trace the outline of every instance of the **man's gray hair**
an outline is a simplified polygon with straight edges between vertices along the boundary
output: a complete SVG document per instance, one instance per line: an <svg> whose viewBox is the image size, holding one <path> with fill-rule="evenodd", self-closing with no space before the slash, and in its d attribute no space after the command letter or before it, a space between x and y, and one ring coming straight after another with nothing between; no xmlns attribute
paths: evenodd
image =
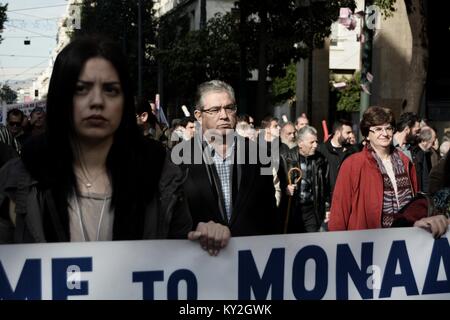
<svg viewBox="0 0 450 320"><path fill-rule="evenodd" d="M203 106L203 102L202 100L205 95L210 92L227 92L234 104L235 100L235 96L234 89L228 84L220 80L210 80L212 81L205 82L199 85L197 89L195 109L198 110L202 110Z"/></svg>
<svg viewBox="0 0 450 320"><path fill-rule="evenodd" d="M307 125L302 128L297 132L296 141L297 145L300 141L303 141L308 134L309 134L313 135L317 137L317 131L314 127Z"/></svg>
<svg viewBox="0 0 450 320"><path fill-rule="evenodd" d="M433 136L433 132L434 130L430 127L423 127L420 132L419 135L419 137L420 141L424 142L428 142L432 140Z"/></svg>

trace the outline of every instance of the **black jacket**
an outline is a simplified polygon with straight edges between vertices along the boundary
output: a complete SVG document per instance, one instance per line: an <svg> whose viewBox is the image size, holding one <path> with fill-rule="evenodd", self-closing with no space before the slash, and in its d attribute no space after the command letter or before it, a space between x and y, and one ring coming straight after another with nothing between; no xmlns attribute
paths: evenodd
<svg viewBox="0 0 450 320"><path fill-rule="evenodd" d="M237 136L235 146L232 185L232 213L230 221L227 222L220 184L214 164L206 164L202 153L206 145L196 138L184 142L176 146L172 152L184 155L184 159L180 165L187 173L187 178L184 184L184 190L192 217L194 229L199 222L207 222L211 220L229 226L232 236L242 236L261 235L279 233L279 223L276 209L274 184L270 168L266 167L268 175L262 175L260 170L264 167L255 157L256 163L249 162L251 156L257 156L259 146L245 138Z"/></svg>
<svg viewBox="0 0 450 320"><path fill-rule="evenodd" d="M414 164L416 169L417 180L419 189L417 190L425 193L429 192L430 181L429 177L432 167L432 159L431 161L432 151L427 152L423 151L419 146L414 146L411 150L412 155Z"/></svg>
<svg viewBox="0 0 450 320"><path fill-rule="evenodd" d="M329 171L329 166L327 160L321 153L316 151L314 155L308 158L312 163L312 172L313 176L312 183L314 206L314 213L319 225L321 224L325 217L325 213L330 207ZM287 163L288 169L295 167L300 168L300 155L298 151L298 147L294 147L293 149L289 150L286 161ZM291 210L296 211L294 200ZM282 186L282 190L286 190L286 185ZM295 193L293 197L297 197Z"/></svg>
<svg viewBox="0 0 450 320"><path fill-rule="evenodd" d="M5 143L0 141L0 168L10 160L14 158L18 157L18 155L16 151L10 146Z"/></svg>
<svg viewBox="0 0 450 320"><path fill-rule="evenodd" d="M319 145L318 149L321 154L326 158L329 166L329 176L330 190L331 196L334 189L340 167L345 159L352 154L358 152L357 148L353 146L346 147L343 149L338 149L334 147L331 143L331 136L327 141Z"/></svg>
<svg viewBox="0 0 450 320"><path fill-rule="evenodd" d="M67 203L66 199L60 199L51 190L48 183L43 175L30 174L30 169L21 159L14 159L7 163L0 172L0 243L66 242L70 241L70 232L64 222L64 216L67 212L67 207L60 204ZM162 159L160 168L155 167L151 169L162 171L159 181L155 181L158 190L147 203L144 209L137 212L136 217L126 216L119 219L115 213L113 231L113 240L163 239L168 238L185 238L192 227L192 221L182 191L182 184L185 177L179 168L170 162L168 157ZM16 219L15 226L11 221L8 211L8 199L12 199L16 204ZM39 155L35 154L35 163L38 168L32 168L31 171L40 173L45 172L45 163L38 160ZM160 156L159 149L153 145L146 144L155 157ZM136 228L136 221L142 224ZM126 239L121 235L126 234Z"/></svg>
<svg viewBox="0 0 450 320"><path fill-rule="evenodd" d="M447 177L446 173L446 169L447 161L450 161L450 153L446 153L448 154L440 160L438 164L431 169L429 176L429 194L433 195L438 191L446 187L449 187L446 184Z"/></svg>
<svg viewBox="0 0 450 320"><path fill-rule="evenodd" d="M286 170L288 166L287 167L286 159L288 155L290 149L286 144L282 143L280 143L279 146L279 150L281 167L283 168L282 172L287 179L287 172Z"/></svg>

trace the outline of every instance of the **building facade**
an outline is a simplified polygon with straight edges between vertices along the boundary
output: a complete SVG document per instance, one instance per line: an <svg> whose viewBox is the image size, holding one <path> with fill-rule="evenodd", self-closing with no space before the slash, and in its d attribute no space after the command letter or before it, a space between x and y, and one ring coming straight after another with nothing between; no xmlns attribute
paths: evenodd
<svg viewBox="0 0 450 320"><path fill-rule="evenodd" d="M75 28L79 28L81 16L81 8L82 0L69 0L67 4L65 12L58 22L58 28L56 36L56 45L51 52L47 68L33 81L32 86L27 90L31 93L30 98L32 100L38 100L45 99L48 91L48 88L53 67L55 60L60 51L70 42L70 33Z"/></svg>
<svg viewBox="0 0 450 320"><path fill-rule="evenodd" d="M234 6L235 0L160 0L154 2L154 9L156 13L156 17L160 18L164 16L182 12L182 16L184 15L189 17L190 25L190 30L196 30L200 29L202 21L205 22L213 17L217 13L223 13L230 12Z"/></svg>
<svg viewBox="0 0 450 320"><path fill-rule="evenodd" d="M379 105L391 108L397 117L406 110L408 94L407 89L411 90L411 80L414 76L417 60L417 44L415 38L411 19L404 1L396 1L394 6L395 10L392 16L387 18L377 15L374 25L374 33L371 62L373 79L370 89L370 105ZM347 30L341 26L335 26L330 37L325 43L324 48L313 52L312 62L305 60L299 61L297 76L297 102L296 115L306 113L311 117L313 125L319 129L323 119L332 122L335 106L330 98L330 72L342 75L351 75L361 67L361 43L357 41L356 34L361 30L358 24L354 30ZM427 75L423 81L424 89L418 112L420 116L430 120L431 124L438 129L438 134L442 135L443 129L450 126L450 63L447 56L447 51L443 49L442 41L448 38L450 31L445 13L450 9L450 4L442 2L427 1L423 3L425 12L423 29L425 33L425 53L423 61ZM356 12L363 10L364 6L364 0L358 0ZM312 72L308 78L308 69ZM359 116L352 120L359 121Z"/></svg>

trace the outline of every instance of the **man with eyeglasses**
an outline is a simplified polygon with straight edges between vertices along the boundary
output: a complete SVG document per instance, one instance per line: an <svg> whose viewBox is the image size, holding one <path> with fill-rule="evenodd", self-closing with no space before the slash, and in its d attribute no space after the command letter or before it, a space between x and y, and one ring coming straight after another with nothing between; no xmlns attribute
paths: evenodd
<svg viewBox="0 0 450 320"><path fill-rule="evenodd" d="M245 236L277 233L280 223L277 219L274 192L271 171L266 174L262 174L262 166L259 160L257 145L248 139L235 134L237 119L236 113L237 109L234 92L231 86L224 82L217 80L202 83L198 88L196 104L194 115L201 125L201 130L196 131L193 139L184 142L176 146L172 152L172 160L186 170L187 177L184 183L184 189L194 225L202 222L207 223L211 221L227 226L231 232L231 236ZM183 155L182 162L174 160L179 153Z"/></svg>

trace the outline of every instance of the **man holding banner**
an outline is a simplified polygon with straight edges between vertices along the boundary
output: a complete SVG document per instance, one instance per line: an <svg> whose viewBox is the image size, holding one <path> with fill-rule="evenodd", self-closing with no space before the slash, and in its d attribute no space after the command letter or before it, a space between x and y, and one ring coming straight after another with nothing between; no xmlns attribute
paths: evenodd
<svg viewBox="0 0 450 320"><path fill-rule="evenodd" d="M268 165L264 167L261 162L262 149L267 144L263 143L258 146L248 139L235 134L237 108L233 88L228 84L218 80L203 83L198 87L195 117L201 125L201 130L196 131L193 139L186 141L175 146L172 151L172 160L186 170L187 178L184 184L184 189L194 223L213 221L229 227L233 236L260 235L277 233L281 232L281 218L277 214L275 200L275 192L272 180L272 170ZM266 164L272 160L268 155Z"/></svg>

